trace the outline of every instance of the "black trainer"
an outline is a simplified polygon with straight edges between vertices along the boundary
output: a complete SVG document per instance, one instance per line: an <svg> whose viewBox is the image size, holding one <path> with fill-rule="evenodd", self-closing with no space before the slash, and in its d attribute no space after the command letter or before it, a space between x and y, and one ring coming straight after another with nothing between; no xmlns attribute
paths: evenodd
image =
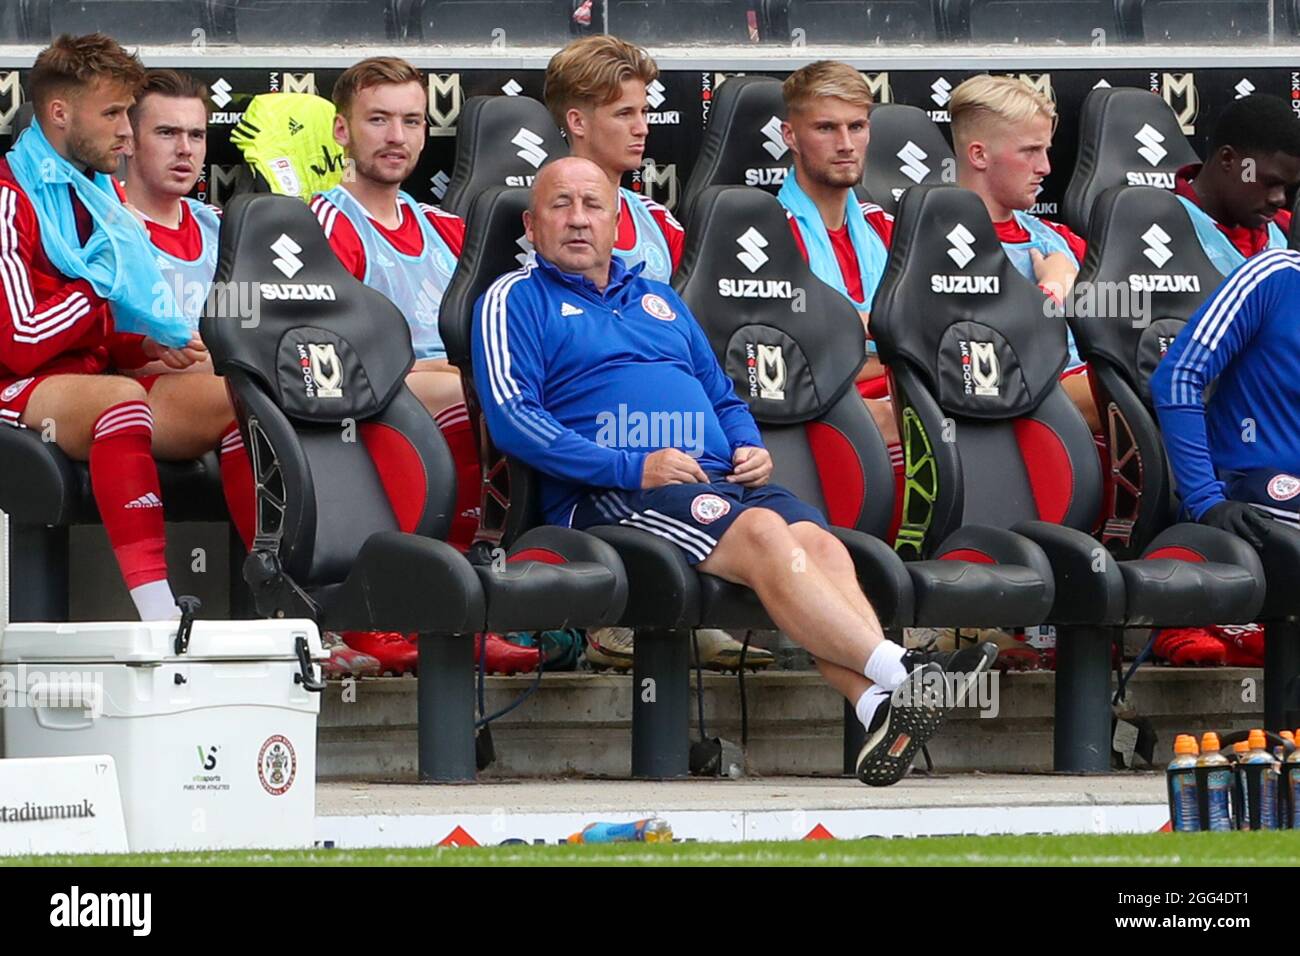
<svg viewBox="0 0 1300 956"><path fill-rule="evenodd" d="M945 673L952 696L949 706L968 704L980 674L987 672L998 658L998 646L991 642L982 642L950 651L944 651L921 648L905 651L902 660L903 666L910 672L923 665L938 664Z"/></svg>
<svg viewBox="0 0 1300 956"><path fill-rule="evenodd" d="M864 783L873 786L887 786L897 782L906 774L917 752L937 731L946 713L943 669L936 663L925 663L911 669L907 679L877 709L868 728L867 739L858 756L855 776Z"/></svg>

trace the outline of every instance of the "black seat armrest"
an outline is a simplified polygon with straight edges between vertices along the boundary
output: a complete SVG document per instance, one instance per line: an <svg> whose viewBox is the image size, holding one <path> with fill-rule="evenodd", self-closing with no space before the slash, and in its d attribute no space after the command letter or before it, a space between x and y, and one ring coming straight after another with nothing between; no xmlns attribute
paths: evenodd
<svg viewBox="0 0 1300 956"><path fill-rule="evenodd" d="M1049 561L1057 587L1049 621L1062 625L1090 625L1119 624L1123 619L1126 607L1125 583L1116 560L1099 541L1079 530L1047 522L1034 520L1018 523L1012 530L1030 540L1041 548Z"/></svg>

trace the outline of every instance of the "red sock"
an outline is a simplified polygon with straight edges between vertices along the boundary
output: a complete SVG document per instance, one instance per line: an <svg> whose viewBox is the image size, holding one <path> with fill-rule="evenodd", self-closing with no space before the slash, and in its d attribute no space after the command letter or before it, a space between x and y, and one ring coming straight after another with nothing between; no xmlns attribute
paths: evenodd
<svg viewBox="0 0 1300 956"><path fill-rule="evenodd" d="M456 466L457 492L454 515L448 542L462 551L468 550L478 529L481 488L481 476L477 441L464 404L459 403L446 408L434 418L448 444Z"/></svg>
<svg viewBox="0 0 1300 956"><path fill-rule="evenodd" d="M153 419L150 408L144 401L130 401L111 406L95 422L89 457L92 489L106 532L129 590L167 578L164 519L157 470L152 454Z"/></svg>
<svg viewBox="0 0 1300 956"><path fill-rule="evenodd" d="M256 492L250 457L236 423L232 423L220 439L220 466L224 495L232 521L246 549L250 551L256 529Z"/></svg>

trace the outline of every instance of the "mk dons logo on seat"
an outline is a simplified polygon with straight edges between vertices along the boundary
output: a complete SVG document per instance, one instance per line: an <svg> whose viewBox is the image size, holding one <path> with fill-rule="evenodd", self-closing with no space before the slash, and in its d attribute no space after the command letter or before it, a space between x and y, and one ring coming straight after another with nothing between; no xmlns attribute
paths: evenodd
<svg viewBox="0 0 1300 956"><path fill-rule="evenodd" d="M932 170L924 161L929 155L913 142L909 140L895 155L902 161L898 171L917 184L922 183Z"/></svg>
<svg viewBox="0 0 1300 956"><path fill-rule="evenodd" d="M22 90L17 70L4 73L0 73L0 104L6 104L0 107L0 135L12 134L14 119L23 101Z"/></svg>
<svg viewBox="0 0 1300 956"><path fill-rule="evenodd" d="M539 168L548 157L548 153L543 147L544 139L531 130L521 127L516 135L512 138L511 143L519 148L516 153L517 156L532 165L535 169Z"/></svg>
<svg viewBox="0 0 1300 956"><path fill-rule="evenodd" d="M302 247L286 234L282 234L271 244L270 248L277 256L271 263L287 278L292 278L303 268L303 262L296 255L302 252Z"/></svg>
<svg viewBox="0 0 1300 956"><path fill-rule="evenodd" d="M757 365L756 373L760 398L781 401L786 397L784 389L787 377L787 370L781 346L758 344L756 357Z"/></svg>
<svg viewBox="0 0 1300 956"><path fill-rule="evenodd" d="M340 398L344 395L341 387L342 377L342 368L333 343L318 344L310 343L297 345L306 396L310 398Z"/></svg>
<svg viewBox="0 0 1300 956"><path fill-rule="evenodd" d="M428 73L427 78L428 99L427 112L429 121L428 128L428 136L455 136L456 126L463 104L463 93L459 73L445 74Z"/></svg>
<svg viewBox="0 0 1300 956"><path fill-rule="evenodd" d="M1176 115L1182 132L1189 135L1194 134L1196 129L1195 123L1199 112L1199 97L1193 72L1181 74L1164 73L1159 84L1160 90L1165 101ZM1153 81L1156 75L1152 73Z"/></svg>
<svg viewBox="0 0 1300 956"><path fill-rule="evenodd" d="M975 341L959 341L962 366L963 386L965 394L995 397L999 395L1000 379L1000 367L996 351L992 342Z"/></svg>

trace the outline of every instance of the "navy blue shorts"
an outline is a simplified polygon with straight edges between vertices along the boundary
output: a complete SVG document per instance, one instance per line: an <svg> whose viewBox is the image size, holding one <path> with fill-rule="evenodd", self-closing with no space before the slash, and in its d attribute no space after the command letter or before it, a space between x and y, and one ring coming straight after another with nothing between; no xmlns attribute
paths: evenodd
<svg viewBox="0 0 1300 956"><path fill-rule="evenodd" d="M753 489L730 482L716 481L711 483L674 484L641 491L606 490L590 494L576 505L570 523L573 528L581 530L597 525L622 524L656 534L681 548L692 566L705 560L734 521L749 508L764 508L777 513L790 525L807 521L826 529L826 520L818 509L802 501L785 488L769 484Z"/></svg>
<svg viewBox="0 0 1300 956"><path fill-rule="evenodd" d="M1224 482L1226 496L1232 500L1250 503L1281 520L1296 523L1300 522L1300 476L1268 469L1245 472L1227 472L1221 476Z"/></svg>

